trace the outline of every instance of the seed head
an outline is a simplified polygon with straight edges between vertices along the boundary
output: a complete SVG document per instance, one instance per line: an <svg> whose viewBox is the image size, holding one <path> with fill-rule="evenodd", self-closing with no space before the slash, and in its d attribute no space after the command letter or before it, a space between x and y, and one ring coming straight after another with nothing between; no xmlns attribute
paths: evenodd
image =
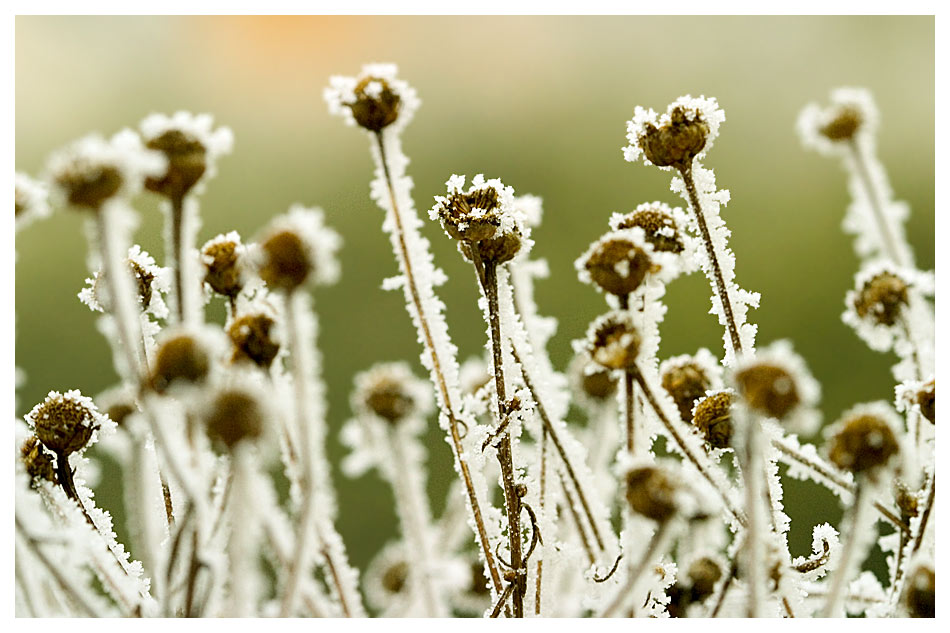
<svg viewBox="0 0 950 633"><path fill-rule="evenodd" d="M706 391L711 387L711 380L702 366L696 362L691 360L680 364L669 364L662 373L661 382L662 386L672 397L678 408L681 418L685 421L691 421L693 408L697 400L705 396Z"/></svg>
<svg viewBox="0 0 950 633"><path fill-rule="evenodd" d="M669 121L659 127L648 122L644 127L643 134L638 138L638 143L646 158L655 165L662 167L671 166L681 170L687 169L691 166L693 158L704 149L709 131L709 127L699 110L688 110L681 106L676 106L669 115Z"/></svg>
<svg viewBox="0 0 950 633"><path fill-rule="evenodd" d="M208 352L193 336L186 334L181 334L168 339L159 347L154 359L151 380L151 386L156 392L163 393L175 382L188 383L199 383L204 381L210 370L210 360Z"/></svg>
<svg viewBox="0 0 950 633"><path fill-rule="evenodd" d="M99 413L92 400L83 396L76 389L62 394L52 390L43 402L37 404L25 418L39 440L53 453L65 455L80 451L89 445L96 430L100 429L107 419Z"/></svg>
<svg viewBox="0 0 950 633"><path fill-rule="evenodd" d="M351 109L353 117L358 125L372 132L378 132L396 121L398 117L401 103L399 95L393 90L385 79L376 77L368 76L359 81L354 91L355 98L352 102L345 104Z"/></svg>
<svg viewBox="0 0 950 633"><path fill-rule="evenodd" d="M233 449L239 442L246 441L252 442L260 438L263 432L263 417L260 405L255 397L242 390L232 389L221 392L217 395L205 414L205 422L208 435L213 441L221 443L229 450Z"/></svg>
<svg viewBox="0 0 950 633"><path fill-rule="evenodd" d="M20 457L24 464L26 473L34 483L39 480L46 480L56 484L58 483L53 457L46 449L43 444L35 435L30 435L20 448Z"/></svg>
<svg viewBox="0 0 950 633"><path fill-rule="evenodd" d="M353 405L355 410L373 415L395 426L407 418L428 412L431 399L428 395L428 390L424 382L415 377L406 363L380 363L356 376L353 397Z"/></svg>
<svg viewBox="0 0 950 633"><path fill-rule="evenodd" d="M273 288L291 291L304 284L312 268L312 264L308 256L306 247L299 235L289 231L282 231L271 236L261 246L262 250L265 255L265 263L260 271L260 275L267 285Z"/></svg>
<svg viewBox="0 0 950 633"><path fill-rule="evenodd" d="M711 595L712 595L716 585L722 577L723 571L718 562L712 558L705 556L694 560L690 566L687 574L691 584L693 601L701 602Z"/></svg>
<svg viewBox="0 0 950 633"><path fill-rule="evenodd" d="M736 371L734 378L740 395L750 408L766 416L780 420L786 417L799 404L800 399L794 378L785 368L765 362L756 362Z"/></svg>
<svg viewBox="0 0 950 633"><path fill-rule="evenodd" d="M923 416L933 424L935 424L935 380L931 380L916 394L915 403L918 405Z"/></svg>
<svg viewBox="0 0 950 633"><path fill-rule="evenodd" d="M291 292L308 283L324 285L333 283L339 278L339 264L335 256L342 243L339 234L324 225L324 213L318 208L307 208L300 205L293 205L287 214L275 218L260 242L259 249L254 258L257 262L260 276L270 288Z"/></svg>
<svg viewBox="0 0 950 633"><path fill-rule="evenodd" d="M330 77L330 86L325 89L324 97L327 102L331 113L342 116L349 125L357 125L370 132L378 133L388 128L403 128L411 119L419 104L419 100L414 89L405 81L397 78L397 67L392 64L370 64L363 67L359 75L355 77L336 76Z"/></svg>
<svg viewBox="0 0 950 633"><path fill-rule="evenodd" d="M454 239L469 242L477 242L494 237L501 224L501 200L497 187L485 183L480 187L472 186L467 192L459 189L451 190L451 180L449 195L445 197L438 197L433 211L446 233Z"/></svg>
<svg viewBox="0 0 950 633"><path fill-rule="evenodd" d="M604 368L611 370L635 370L641 338L628 314L620 312L611 312L597 318L588 329L587 340L587 350L593 360Z"/></svg>
<svg viewBox="0 0 950 633"><path fill-rule="evenodd" d="M910 490L906 484L899 480L895 480L895 501L901 513L902 520L909 524L910 520L919 514L919 499L917 495Z"/></svg>
<svg viewBox="0 0 950 633"><path fill-rule="evenodd" d="M882 416L873 412L863 412L859 410L854 413L849 413L834 427L830 440L829 457L831 462L843 470L857 474L875 471L887 465L891 458L898 454L899 446L897 438L889 422Z"/></svg>
<svg viewBox="0 0 950 633"><path fill-rule="evenodd" d="M664 522L673 516L677 511L678 507L676 498L678 491L679 485L666 470L657 466L650 465L638 467L629 471L626 476L626 498L631 508L636 512L658 522Z"/></svg>
<svg viewBox="0 0 950 633"><path fill-rule="evenodd" d="M826 138L832 142L849 141L853 139L860 128L862 124L862 114L858 108L850 104L845 104L832 113L832 118L820 128L819 132Z"/></svg>
<svg viewBox="0 0 950 633"><path fill-rule="evenodd" d="M903 279L889 272L882 272L867 282L858 290L853 299L853 306L858 315L862 318L870 320L877 324L890 327L896 324L903 308L908 304L908 285Z"/></svg>
<svg viewBox="0 0 950 633"><path fill-rule="evenodd" d="M407 584L409 575L409 567L407 562L403 560L399 560L386 568L383 572L381 583L384 589L391 594L396 594L401 593Z"/></svg>
<svg viewBox="0 0 950 633"><path fill-rule="evenodd" d="M730 446L733 433L733 424L731 415L732 397L732 391L721 391L709 395L697 402L693 411L693 424L703 435L707 443L714 448L726 448Z"/></svg>
<svg viewBox="0 0 950 633"><path fill-rule="evenodd" d="M135 281L135 288L141 310L163 313L164 301L156 301L156 306L152 305L153 298L162 290L162 284L159 278L161 269L156 266L151 256L137 245L133 245L129 250L126 262ZM103 288L103 284L108 283L102 270L95 272L94 277L86 279L87 287L83 288L78 295L81 301L95 312L111 311L110 295L107 288Z"/></svg>
<svg viewBox="0 0 950 633"><path fill-rule="evenodd" d="M227 332L233 346L232 362L238 362L242 360L248 360L260 367L266 369L270 367L279 352L280 346L274 337L276 321L265 313L244 314L233 321Z"/></svg>
<svg viewBox="0 0 950 633"><path fill-rule="evenodd" d="M142 121L140 128L144 143L148 148L162 153L167 158L167 169L146 180L145 185L147 189L173 200L180 199L192 190L198 183L214 174L217 157L231 151L233 144L233 136L229 128L223 127L213 130L213 118L207 114L195 115L180 110L170 117L162 114L152 114Z"/></svg>
<svg viewBox="0 0 950 633"><path fill-rule="evenodd" d="M205 268L204 283L208 285L213 292L233 299L239 294L243 286L240 264L240 255L243 250L239 236L235 231L225 235L220 235L206 243L202 248L202 258Z"/></svg>
<svg viewBox="0 0 950 633"><path fill-rule="evenodd" d="M650 205L642 205L634 211L624 215L618 215L611 220L611 229L616 230L632 229L638 227L643 230L646 239L657 252L681 253L684 249L684 241L668 206L661 204L654 204Z"/></svg>
<svg viewBox="0 0 950 633"><path fill-rule="evenodd" d="M578 268L582 268L585 274L580 275L582 281L590 281L605 292L620 297L625 297L636 290L643 282L647 274L653 270L653 263L647 250L633 238L631 233L614 232L606 235L592 245L584 255L577 262Z"/></svg>
<svg viewBox="0 0 950 633"><path fill-rule="evenodd" d="M797 127L803 144L824 154L840 153L847 150L849 143L863 136L872 135L877 125L878 113L872 97L866 89L838 88L831 93L830 104L826 107L813 103L807 105L802 111L798 119Z"/></svg>
<svg viewBox="0 0 950 633"><path fill-rule="evenodd" d="M577 393L579 397L593 404L602 404L610 401L613 397L617 390L618 380L612 372L593 362L587 353L582 351L576 355L571 364L569 372L572 386Z"/></svg>
<svg viewBox="0 0 950 633"><path fill-rule="evenodd" d="M919 565L908 575L903 600L910 616L914 618L935 618L935 572L932 567L925 565Z"/></svg>

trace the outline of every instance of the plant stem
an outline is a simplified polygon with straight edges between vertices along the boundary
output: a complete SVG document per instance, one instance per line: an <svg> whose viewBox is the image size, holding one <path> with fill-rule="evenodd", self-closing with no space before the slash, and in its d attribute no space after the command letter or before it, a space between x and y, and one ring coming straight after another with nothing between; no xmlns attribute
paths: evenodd
<svg viewBox="0 0 950 633"><path fill-rule="evenodd" d="M761 506L763 501L762 480L764 473L759 443L759 421L749 414L746 420L743 473L746 496L746 524L745 571L748 587L746 617L753 618L760 617L762 604L764 599L764 536L761 521Z"/></svg>
<svg viewBox="0 0 950 633"><path fill-rule="evenodd" d="M666 520L658 524L643 554L635 565L631 565L627 578L613 600L603 612L600 617L610 617L632 598L637 598L636 592L641 579L653 560L662 550L667 540L672 521Z"/></svg>
<svg viewBox="0 0 950 633"><path fill-rule="evenodd" d="M443 370L443 363L436 348L427 316L421 301L413 266L406 243L404 229L386 156L386 150L382 132L377 132L375 136L381 164L388 191L393 222L396 255L405 274L407 294L415 317L414 321L431 363L431 374L441 401L443 413L447 416L454 456L468 499L479 542L495 592L501 592L503 588L501 578L491 548L480 505L462 445L458 417L455 412Z"/></svg>
<svg viewBox="0 0 950 633"><path fill-rule="evenodd" d="M183 246L184 238L183 234L184 224L184 194L170 196L171 208L171 229L173 280L173 284L176 300L176 310L178 323L184 323L185 319L184 297Z"/></svg>
<svg viewBox="0 0 950 633"><path fill-rule="evenodd" d="M897 242L891 231L884 213L883 206L873 183L866 163L860 148L855 140L851 139L849 143L849 148L858 178L865 190L875 223L876 222L881 239L882 249L887 257L896 264L902 266L906 266L910 263L905 261L900 256L900 251L897 246Z"/></svg>
<svg viewBox="0 0 950 633"><path fill-rule="evenodd" d="M547 450L548 430L546 425L542 430L542 434L540 444L540 481L539 486L540 512L543 517L545 513L545 502L547 478ZM536 565L535 609L535 615L541 616L542 582L543 557L539 555Z"/></svg>
<svg viewBox="0 0 950 633"><path fill-rule="evenodd" d="M696 189L692 173L692 165L679 170L684 181L688 195L689 201L695 215L709 262L712 268L715 282L715 289L718 294L726 319L726 325L732 344L734 356L738 358L742 353L742 346L732 309L731 301L723 277L717 254L710 234Z"/></svg>
<svg viewBox="0 0 950 633"><path fill-rule="evenodd" d="M859 539L857 533L861 528L861 520L864 513L863 509L866 504L867 486L865 482L858 481L855 492L854 501L851 509L849 522L852 529L842 532L845 536L837 568L833 571L825 606L820 617L828 618L834 617L838 611L844 596L852 565L852 561L856 553Z"/></svg>

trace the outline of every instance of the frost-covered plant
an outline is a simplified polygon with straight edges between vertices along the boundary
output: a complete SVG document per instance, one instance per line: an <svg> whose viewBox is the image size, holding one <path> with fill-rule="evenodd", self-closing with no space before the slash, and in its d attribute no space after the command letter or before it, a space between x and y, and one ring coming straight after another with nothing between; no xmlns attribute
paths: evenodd
<svg viewBox="0 0 950 633"><path fill-rule="evenodd" d="M120 383L95 398L53 391L16 425L16 609L23 616L365 616L425 616L774 617L935 615L933 272L916 270L903 228L907 206L894 201L873 148L877 114L866 91L838 90L828 108L808 106L798 123L806 145L845 161L853 200L845 221L862 261L842 319L875 351L896 353L894 402L858 403L825 429L821 448L797 439L819 429L819 385L787 340L755 349L756 326L748 319L760 296L739 287L722 208L730 199L706 164L726 116L714 98L681 97L662 114L638 106L628 125L624 158L675 172L670 189L684 199L685 209L654 200L605 217L603 232L575 262L579 279L604 295L606 310L573 345L577 355L563 374L551 363L546 348L558 325L534 301L534 283L548 276L546 261L532 258L532 230L542 222L541 198L520 194L497 178L450 176L428 212L471 265L485 326L485 354L460 364L436 289L448 278L436 267L415 206L400 138L421 102L393 65L373 64L354 77L333 77L325 94L331 112L366 133L376 168L370 186L399 271L381 286L402 292L428 377L419 379L407 362L379 363L354 377L351 418L341 429L344 476L356 477L374 468L392 489L399 531L359 577L336 526L336 492L326 454L327 414L311 289L338 282L341 241L322 210L295 205L249 242L231 230L196 248L199 194L232 146L232 133L202 114L149 115L136 132L86 137L50 159L44 183L16 174L16 230L62 206L79 210L88 218L90 277L78 296L95 314L112 351ZM664 359L660 331L667 285L701 269L710 283L712 311L724 329L722 358L705 349ZM779 462L790 477L811 479L838 495L846 514L839 531L826 522L813 526L812 553L792 556ZM95 501L97 466L85 452L96 441L120 465L130 544L118 543L110 514ZM166 214L166 260L162 266L130 239L138 219L130 199L143 189L162 196ZM422 435L434 410L454 459L454 475L429 472ZM453 479L442 515L435 517L426 488L429 478ZM885 584L863 567L875 541L888 557ZM204 309L211 300L225 302L225 323L210 323ZM588 421L586 429L566 424L572 402ZM277 461L291 492L283 503L278 494Z"/></svg>

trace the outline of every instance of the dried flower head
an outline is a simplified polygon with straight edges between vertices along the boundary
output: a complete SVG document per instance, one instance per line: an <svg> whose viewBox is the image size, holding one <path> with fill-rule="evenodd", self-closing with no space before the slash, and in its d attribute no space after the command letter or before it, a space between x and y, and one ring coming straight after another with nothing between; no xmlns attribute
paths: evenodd
<svg viewBox="0 0 950 633"><path fill-rule="evenodd" d="M233 346L232 362L247 360L262 368L266 369L270 367L280 350L280 345L276 337L277 328L275 319L269 314L262 312L245 313L233 321L227 332Z"/></svg>
<svg viewBox="0 0 950 633"><path fill-rule="evenodd" d="M182 333L170 337L163 341L155 354L150 381L152 388L159 393L164 393L174 383L191 384L203 382L207 377L211 368L211 358L208 349L193 335L186 333Z"/></svg>
<svg viewBox="0 0 950 633"><path fill-rule="evenodd" d="M636 467L628 471L625 477L626 489L625 493L626 499L633 511L658 522L666 521L676 514L678 507L678 496L680 484L666 469L656 465L645 465Z"/></svg>
<svg viewBox="0 0 950 633"><path fill-rule="evenodd" d="M595 319L589 327L586 337L586 349L592 360L604 368L611 370L635 370L640 346L641 338L629 314L625 312L612 311Z"/></svg>
<svg viewBox="0 0 950 633"><path fill-rule="evenodd" d="M244 248L239 235L235 230L225 234L219 235L205 243L201 249L202 261L204 265L204 283L215 293L233 299L239 294L243 287L241 260L244 254Z"/></svg>
<svg viewBox="0 0 950 633"><path fill-rule="evenodd" d="M881 272L864 284L861 288L857 289L853 298L853 306L859 317L870 320L880 325L893 326L898 320L902 310L908 303L908 286L903 279L889 272Z"/></svg>
<svg viewBox="0 0 950 633"><path fill-rule="evenodd" d="M640 204L634 211L626 214L613 214L609 223L612 230L620 230L638 228L642 229L646 239L657 252L681 253L685 250L684 236L680 231L672 209L664 203L658 202Z"/></svg>
<svg viewBox="0 0 950 633"><path fill-rule="evenodd" d="M44 183L34 180L23 172L15 172L15 224L17 232L34 221L47 217L50 213L50 208L48 202L48 189Z"/></svg>
<svg viewBox="0 0 950 633"><path fill-rule="evenodd" d="M789 341L777 341L767 347L762 348L752 357L739 360L732 373L732 381L738 395L746 406L760 415L778 420L792 432L809 434L815 431L819 422L819 416L815 408L820 395L820 387L808 371L801 357L794 353Z"/></svg>
<svg viewBox="0 0 950 633"><path fill-rule="evenodd" d="M168 270L158 266L148 252L142 250L139 245L135 244L130 247L126 261L135 281L135 287L139 305L143 311L151 314L158 318L166 318L168 310L162 295L168 291ZM78 294L78 298L92 310L98 312L111 312L110 294L102 288L107 281L101 269L91 277L85 280L87 285Z"/></svg>
<svg viewBox="0 0 950 633"><path fill-rule="evenodd" d="M83 450L95 441L97 431L105 427L112 430L115 424L99 412L92 400L84 396L77 390L71 390L64 393L50 391L44 401L36 405L24 418L38 439L53 453L66 455Z"/></svg>
<svg viewBox="0 0 950 633"><path fill-rule="evenodd" d="M830 461L842 470L857 474L872 473L886 466L891 459L898 455L900 447L896 430L901 422L889 405L882 401L856 406L846 412L838 422L828 429L829 443L828 453Z"/></svg>
<svg viewBox="0 0 950 633"><path fill-rule="evenodd" d="M108 201L118 197L129 197L141 190L146 178L162 172L166 167L166 161L161 154L144 148L138 136L130 130L123 130L107 140L97 135L86 136L50 157L46 170L55 192L72 206L97 211Z"/></svg>
<svg viewBox="0 0 950 633"><path fill-rule="evenodd" d="M334 76L330 78L330 86L324 90L324 97L328 104L331 114L342 116L349 125L357 125L374 134L389 128L402 129L411 119L419 104L419 100L414 89L406 82L397 77L397 66L392 64L370 64L363 67L358 77Z"/></svg>
<svg viewBox="0 0 950 633"><path fill-rule="evenodd" d="M594 406L612 402L618 388L618 380L612 371L606 369L593 361L586 351L579 351L572 361L568 372L573 390L580 400Z"/></svg>
<svg viewBox="0 0 950 633"><path fill-rule="evenodd" d="M171 199L179 199L188 193L200 182L214 176L217 157L230 152L233 146L233 134L229 128L223 127L213 130L213 117L208 114L195 115L180 110L170 117L162 114L151 114L140 123L140 130L146 146L150 149L159 151L167 158L167 169L147 180L145 184L148 189Z"/></svg>
<svg viewBox="0 0 950 633"><path fill-rule="evenodd" d="M625 159L633 163L642 157L648 163L664 168L674 168L681 171L691 168L693 159L704 155L718 134L719 127L725 116L715 99L693 98L687 95L670 104L665 114L661 117L654 111L637 107L633 118L627 124L627 138L630 144L624 150Z"/></svg>
<svg viewBox="0 0 950 633"><path fill-rule="evenodd" d="M352 398L354 410L375 416L393 425L409 417L416 417L427 414L432 406L428 383L415 377L406 363L397 363L383 363L375 365L368 370L357 375L355 379L355 388Z"/></svg>
<svg viewBox="0 0 950 633"><path fill-rule="evenodd" d="M258 397L249 390L241 388L229 388L219 392L205 410L203 417L208 435L212 441L222 444L226 449L231 450L241 442L253 442L259 439L264 431L264 413Z"/></svg>
<svg viewBox="0 0 950 633"><path fill-rule="evenodd" d="M366 598L369 605L385 614L386 610L400 605L404 605L410 585L411 568L405 552L405 545L401 542L396 542L385 545L367 567L364 577Z"/></svg>
<svg viewBox="0 0 950 633"><path fill-rule="evenodd" d="M335 283L339 276L339 266L336 255L342 243L339 234L325 225L323 211L318 208L307 208L300 205L293 205L288 213L272 221L265 235L260 241L260 250L257 254L259 274L266 284L272 288L290 292L308 283L323 285Z"/></svg>
<svg viewBox="0 0 950 633"><path fill-rule="evenodd" d="M886 260L872 260L863 264L855 278L855 286L845 296L846 311L842 315L843 322L850 326L869 347L877 351L888 351L899 341L907 339L904 328L908 314L909 297L912 289L926 295L933 293L933 279L931 274L900 268Z"/></svg>
<svg viewBox="0 0 950 633"><path fill-rule="evenodd" d="M575 263L581 282L591 283L604 292L620 297L626 297L640 287L648 273L656 270L652 257L652 246L646 242L642 229L634 229L609 232L593 243L588 249Z"/></svg>
<svg viewBox="0 0 950 633"><path fill-rule="evenodd" d="M704 556L696 559L691 563L688 569L687 576L690 581L694 601L702 601L713 593L716 585L723 576L723 568L717 560L709 556Z"/></svg>
<svg viewBox="0 0 950 633"><path fill-rule="evenodd" d="M703 398L697 401L692 413L692 423L701 433L709 445L715 448L728 448L731 444L734 429L731 412L733 399L733 393L730 389L714 392L710 392Z"/></svg>
<svg viewBox="0 0 950 633"><path fill-rule="evenodd" d="M37 436L31 434L21 446L20 451L20 456L27 474L34 483L41 480L45 480L54 483L58 483L54 461L54 455L47 450Z"/></svg>
<svg viewBox="0 0 950 633"><path fill-rule="evenodd" d="M831 104L824 108L815 103L808 104L800 114L797 125L800 136L805 146L819 151L824 154L829 154L847 147L850 142L872 135L877 126L878 115L876 107L868 90L851 88L840 88L831 92Z"/></svg>
<svg viewBox="0 0 950 633"><path fill-rule="evenodd" d="M931 565L919 564L914 570L909 573L903 598L903 602L910 616L916 618L935 618L935 571Z"/></svg>
<svg viewBox="0 0 950 633"><path fill-rule="evenodd" d="M680 413L681 419L688 422L692 419L692 412L696 402L705 396L707 390L713 387L713 377L707 364L688 355L669 359L660 366L662 388L668 392L675 402Z"/></svg>
<svg viewBox="0 0 950 633"><path fill-rule="evenodd" d="M911 411L919 413L932 424L935 424L935 380L932 376L929 380L917 381L906 381L898 385L895 389L897 410L902 413Z"/></svg>
<svg viewBox="0 0 950 633"><path fill-rule="evenodd" d="M465 176L453 175L447 183L448 195L435 197L435 203L429 213L430 218L439 221L443 229L452 238L461 242L460 247L464 255L470 259L476 254L486 261L501 264L530 249L529 230L525 222L525 215L515 203L514 190L497 179L486 180L481 173L473 178L470 188L465 189Z"/></svg>

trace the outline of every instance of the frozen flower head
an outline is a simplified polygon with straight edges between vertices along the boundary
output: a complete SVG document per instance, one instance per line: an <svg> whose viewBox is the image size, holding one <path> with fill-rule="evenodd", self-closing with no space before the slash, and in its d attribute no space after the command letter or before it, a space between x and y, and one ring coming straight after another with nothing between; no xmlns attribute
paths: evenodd
<svg viewBox="0 0 950 633"><path fill-rule="evenodd" d="M265 411L260 394L254 389L244 386L235 386L219 390L204 408L202 416L208 436L214 443L228 451L234 450L240 443L253 443L262 437L265 427Z"/></svg>
<svg viewBox="0 0 950 633"><path fill-rule="evenodd" d="M935 377L925 381L906 381L895 388L896 394L896 403L898 411L903 412L913 411L918 413L935 425Z"/></svg>
<svg viewBox="0 0 950 633"><path fill-rule="evenodd" d="M324 90L324 97L328 104L331 114L343 116L348 125L357 125L373 133L379 133L391 126L401 130L411 119L419 104L415 90L406 82L397 77L397 66L393 64L370 64L364 66L358 77L334 76L330 78L330 86Z"/></svg>
<svg viewBox="0 0 950 633"><path fill-rule="evenodd" d="M933 282L929 275L901 268L884 259L865 263L855 277L855 287L846 294L846 309L841 318L848 325L873 349L879 351L888 351L897 339L905 337L904 329L910 289L915 288L925 294L932 294Z"/></svg>
<svg viewBox="0 0 950 633"><path fill-rule="evenodd" d="M617 377L609 370L592 361L587 351L581 351L573 358L568 371L569 379L574 392L580 401L593 406L597 406L612 402L617 390L618 382Z"/></svg>
<svg viewBox="0 0 950 633"><path fill-rule="evenodd" d="M677 406L681 419L685 422L692 420L692 413L695 403L706 395L707 390L718 389L721 385L721 370L715 358L707 349L702 348L694 355L683 355L670 358L660 364L661 386L670 394Z"/></svg>
<svg viewBox="0 0 950 633"><path fill-rule="evenodd" d="M632 467L625 475L625 497L631 509L635 512L659 523L665 522L674 516L679 511L682 482L668 469L658 464L645 464Z"/></svg>
<svg viewBox="0 0 950 633"><path fill-rule="evenodd" d="M666 591L670 601L667 607L667 611L671 617L686 617L690 605L702 603L713 594L716 586L724 574L722 562L711 556L701 556L694 559L689 565L684 576Z"/></svg>
<svg viewBox="0 0 950 633"><path fill-rule="evenodd" d="M864 136L872 135L877 125L878 113L870 92L864 89L850 88L838 88L831 93L830 104L824 108L815 103L808 104L799 115L797 126L803 144L824 154L830 154L847 149L852 142Z"/></svg>
<svg viewBox="0 0 950 633"><path fill-rule="evenodd" d="M614 213L610 219L610 229L615 230L632 229L638 227L643 230L645 238L657 252L682 253L685 247L683 235L674 216L674 210L664 203L660 202L641 203L633 212L625 214ZM680 226L684 221L680 219Z"/></svg>
<svg viewBox="0 0 950 633"><path fill-rule="evenodd" d="M130 417L138 411L134 398L128 389L121 387L116 387L108 390L96 396L95 400L102 411L120 428L124 426Z"/></svg>
<svg viewBox="0 0 950 633"><path fill-rule="evenodd" d="M732 416L732 409L734 394L730 389L711 392L697 401L693 409L692 420L693 425L701 434L709 446L721 449L728 448L731 444L734 430Z"/></svg>
<svg viewBox="0 0 950 633"><path fill-rule="evenodd" d="M50 208L48 202L48 190L45 184L34 180L23 172L15 172L15 215L16 231L20 230L34 221L47 217L50 213Z"/></svg>
<svg viewBox="0 0 950 633"><path fill-rule="evenodd" d="M641 342L641 338L628 312L612 311L597 318L590 324L585 339L586 350L592 360L602 367L611 370L637 370L636 364Z"/></svg>
<svg viewBox="0 0 950 633"><path fill-rule="evenodd" d="M741 400L751 410L763 416L777 420L792 432L806 434L813 433L820 421L816 407L820 394L820 387L808 371L802 358L794 352L790 343L784 339L761 349L752 357L741 359L732 372L732 381Z"/></svg>
<svg viewBox="0 0 950 633"><path fill-rule="evenodd" d="M145 144L150 149L161 152L167 159L167 169L146 180L146 188L170 199L180 199L190 191L200 182L215 176L217 157L231 152L233 145L233 134L228 127L213 129L213 117L209 114L194 115L180 110L170 117L163 114L150 114L140 123L140 131Z"/></svg>
<svg viewBox="0 0 950 633"><path fill-rule="evenodd" d="M169 312L161 294L168 291L167 271L156 265L155 261L148 252L144 251L136 244L129 249L126 261L136 282L135 289L140 309L159 318L165 318ZM101 269L93 277L86 279L87 286L78 293L78 298L92 310L98 312L111 312L110 295L102 286L108 282Z"/></svg>
<svg viewBox="0 0 950 633"><path fill-rule="evenodd" d="M39 403L25 416L25 420L45 447L55 454L64 456L83 450L95 441L97 431L104 428L110 429L114 428L114 423L98 411L92 400L84 396L77 390L71 390L64 393L51 391L43 402Z"/></svg>
<svg viewBox="0 0 950 633"><path fill-rule="evenodd" d="M151 387L158 393L164 393L175 385L194 385L203 384L211 371L212 353L205 341L191 332L179 332L167 336L160 344L152 362L152 370L150 378Z"/></svg>
<svg viewBox="0 0 950 633"><path fill-rule="evenodd" d="M48 481L54 484L58 483L54 461L54 456L43 444L36 435L30 435L20 447L20 458L27 474L33 484L43 481Z"/></svg>
<svg viewBox="0 0 950 633"><path fill-rule="evenodd" d="M593 243L584 254L574 262L580 279L584 283L593 284L603 292L619 297L626 297L639 288L648 274L657 270L652 258L653 248L646 240L642 228L609 232Z"/></svg>
<svg viewBox="0 0 950 633"><path fill-rule="evenodd" d="M323 211L317 207L309 208L294 204L287 214L278 217L273 220L259 243L259 251L256 255L260 276L271 289L292 292L305 284L328 285L336 282L339 277L339 265L336 255L342 243L339 234L325 225Z"/></svg>
<svg viewBox="0 0 950 633"><path fill-rule="evenodd" d="M904 594L902 600L909 616L915 618L935 618L935 571L931 564L918 563L913 570L908 573Z"/></svg>
<svg viewBox="0 0 950 633"><path fill-rule="evenodd" d="M691 170L693 158L701 158L711 146L725 117L714 98L693 98L687 95L670 104L665 114L661 116L654 111L637 106L634 116L627 124L627 138L630 144L624 148L624 156L627 161L634 162L642 158L646 162L662 168L672 168L682 171Z"/></svg>
<svg viewBox="0 0 950 633"><path fill-rule="evenodd" d="M429 383L414 376L406 362L378 364L355 377L355 389L351 399L355 411L374 416L390 424L395 425L408 418L413 418L426 415L431 409L432 403Z"/></svg>
<svg viewBox="0 0 950 633"><path fill-rule="evenodd" d="M472 259L476 256L487 262L502 264L530 248L529 230L525 222L525 215L515 203L514 190L497 179L486 180L480 173L474 177L469 188L465 190L465 176L453 175L447 183L448 195L435 197L435 204L429 212L430 219L439 221L443 229L452 238L460 242L460 249L467 258Z"/></svg>
<svg viewBox="0 0 950 633"><path fill-rule="evenodd" d="M131 197L140 191L146 178L161 174L168 163L161 154L144 148L138 136L130 130L123 130L107 140L98 135L89 135L52 155L48 161L46 171L56 193L72 206L97 211L109 200L120 197Z"/></svg>
<svg viewBox="0 0 950 633"><path fill-rule="evenodd" d="M213 238L204 244L201 249L201 257L204 268L204 282L214 293L233 299L239 294L243 287L241 264L245 249L237 232L232 231L226 234L221 234Z"/></svg>
<svg viewBox="0 0 950 633"><path fill-rule="evenodd" d="M232 345L231 363L250 362L263 369L270 368L280 349L280 343L277 337L278 330L274 316L263 310L254 310L237 317L226 331Z"/></svg>
<svg viewBox="0 0 950 633"><path fill-rule="evenodd" d="M365 589L367 601L371 607L381 611L407 600L410 586L410 563L406 556L403 542L387 544L370 563L366 570L365 581Z"/></svg>
<svg viewBox="0 0 950 633"><path fill-rule="evenodd" d="M897 430L901 426L900 420L888 404L882 401L858 405L847 411L842 418L827 430L828 439L828 453L830 461L840 469L856 474L875 474L888 465L891 459L897 456L900 451Z"/></svg>

